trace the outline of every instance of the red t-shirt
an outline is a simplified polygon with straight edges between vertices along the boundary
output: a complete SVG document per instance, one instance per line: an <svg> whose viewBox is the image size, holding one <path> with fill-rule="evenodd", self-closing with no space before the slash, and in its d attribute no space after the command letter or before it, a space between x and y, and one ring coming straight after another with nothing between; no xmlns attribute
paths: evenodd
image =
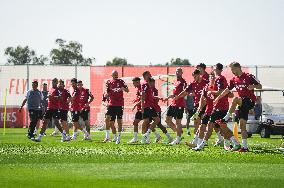
<svg viewBox="0 0 284 188"><path fill-rule="evenodd" d="M186 87L186 91L189 93L194 92L195 96L194 97L194 106L197 107L199 106L199 103L201 95L203 90L207 84L206 80L203 80L202 78L201 82L194 81L191 83Z"/></svg>
<svg viewBox="0 0 284 188"><path fill-rule="evenodd" d="M149 107L154 108L154 103L155 105L153 94L153 92L149 84L147 83L149 82L144 81L146 82L142 83L141 88L141 90L144 94L145 92L145 97L143 107L145 108Z"/></svg>
<svg viewBox="0 0 284 188"><path fill-rule="evenodd" d="M156 112L161 112L161 108L158 103L159 103L159 99L154 98L154 105L155 103L154 108ZM153 96L156 97L154 96L158 96L158 90L154 87L151 88L153 92Z"/></svg>
<svg viewBox="0 0 284 188"><path fill-rule="evenodd" d="M59 108L62 110L67 110L68 112L69 108L69 103L67 101L70 96L71 98L70 92L68 90L64 89L59 89L60 94L61 98L59 101Z"/></svg>
<svg viewBox="0 0 284 188"><path fill-rule="evenodd" d="M174 87L173 94L174 96L178 96L186 87L187 85L186 81L182 78L178 78L176 82L174 83L175 89ZM186 104L184 98L180 98L177 100L173 100L172 104L171 105L171 106L180 107L186 107Z"/></svg>
<svg viewBox="0 0 284 188"><path fill-rule="evenodd" d="M48 98L48 104L47 109L59 109L59 98L58 98L60 94L59 95L59 91L58 88L51 88L48 94L48 96L52 96L52 98ZM54 98L55 97L57 98Z"/></svg>
<svg viewBox="0 0 284 188"><path fill-rule="evenodd" d="M132 101L134 102L132 103L136 103L140 101L141 99L141 85L137 87L136 95L136 99ZM137 107L137 111L141 111L141 103L136 106Z"/></svg>
<svg viewBox="0 0 284 188"><path fill-rule="evenodd" d="M92 95L89 89L81 88L80 91L80 104L81 110L90 110L90 106L89 105L86 109L85 106L88 102L89 100L89 99Z"/></svg>
<svg viewBox="0 0 284 188"><path fill-rule="evenodd" d="M228 86L228 84L226 78L222 75L216 77L215 82L213 89L214 91L218 91L226 89ZM230 108L229 107L228 95L225 96L219 100L217 104L216 104L214 108L218 110L225 111L226 111Z"/></svg>
<svg viewBox="0 0 284 188"><path fill-rule="evenodd" d="M211 93L209 96L208 91L208 87L207 85L205 89L204 87L203 94L204 98L205 96L206 101L206 105L205 114L207 115L211 115L213 111L213 102L215 98L213 94Z"/></svg>
<svg viewBox="0 0 284 188"><path fill-rule="evenodd" d="M239 96L243 98L248 98L252 100L254 102L256 101L256 97L254 93L254 90L249 90L248 87L250 85L256 85L261 83L256 79L254 75L248 73L244 73L240 76L236 76L234 77L230 80L229 89L229 90L233 90L231 89L236 88L237 91Z"/></svg>
<svg viewBox="0 0 284 188"><path fill-rule="evenodd" d="M208 83L209 83L209 75L206 71L202 76L201 74L201 78L204 80Z"/></svg>
<svg viewBox="0 0 284 188"><path fill-rule="evenodd" d="M110 100L109 102L109 106L124 106L124 104L123 91L121 89L122 87L127 88L127 86L123 80L121 79L114 79L112 80L108 80L106 84L106 87L108 95Z"/></svg>
<svg viewBox="0 0 284 188"><path fill-rule="evenodd" d="M80 92L78 88L77 88L73 89L73 90L71 94L72 98L73 96L74 98L71 102L71 111L81 111L80 100Z"/></svg>

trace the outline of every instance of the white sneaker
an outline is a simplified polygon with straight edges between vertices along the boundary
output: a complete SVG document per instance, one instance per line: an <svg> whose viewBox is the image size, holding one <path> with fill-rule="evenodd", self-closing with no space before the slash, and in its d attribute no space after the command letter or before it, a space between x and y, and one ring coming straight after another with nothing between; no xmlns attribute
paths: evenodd
<svg viewBox="0 0 284 188"><path fill-rule="evenodd" d="M284 152L284 147L280 147L279 149L278 147L278 150Z"/></svg>
<svg viewBox="0 0 284 188"><path fill-rule="evenodd" d="M67 135L65 141L70 141L71 139L70 135Z"/></svg>
<svg viewBox="0 0 284 188"><path fill-rule="evenodd" d="M41 142L41 137L43 136L40 135L36 138L32 140L36 142Z"/></svg>
<svg viewBox="0 0 284 188"><path fill-rule="evenodd" d="M75 134L74 133L71 137L71 140L76 140L77 139L77 135Z"/></svg>
<svg viewBox="0 0 284 188"><path fill-rule="evenodd" d="M192 149L192 150L199 151L203 149L205 145L204 141L203 143L202 141L201 144L193 148Z"/></svg>
<svg viewBox="0 0 284 188"><path fill-rule="evenodd" d="M66 134L62 134L61 141L61 142L65 142L66 140Z"/></svg>
<svg viewBox="0 0 284 188"><path fill-rule="evenodd" d="M117 137L114 137L112 140L112 142L116 142L117 141Z"/></svg>
<svg viewBox="0 0 284 188"><path fill-rule="evenodd" d="M176 139L168 144L173 145L177 145L181 143Z"/></svg>
<svg viewBox="0 0 284 188"><path fill-rule="evenodd" d="M101 142L105 143L110 142L110 138L106 138Z"/></svg>
<svg viewBox="0 0 284 188"><path fill-rule="evenodd" d="M215 145L214 143L214 147L216 147L221 146L221 145L223 141L224 140L216 140Z"/></svg>
<svg viewBox="0 0 284 188"><path fill-rule="evenodd" d="M91 140L91 138L89 134L84 134L84 136L83 140Z"/></svg>
<svg viewBox="0 0 284 188"><path fill-rule="evenodd" d="M148 142L147 141L148 139L146 135L144 134L142 135L141 144L147 144Z"/></svg>
<svg viewBox="0 0 284 188"><path fill-rule="evenodd" d="M55 136L59 133L56 131L55 131L51 133L50 136Z"/></svg>
<svg viewBox="0 0 284 188"><path fill-rule="evenodd" d="M133 144L138 142L138 139L134 138L133 138L127 143Z"/></svg>
<svg viewBox="0 0 284 188"><path fill-rule="evenodd" d="M162 141L162 138L159 134L159 136L155 138L155 143L158 143L161 139Z"/></svg>
<svg viewBox="0 0 284 188"><path fill-rule="evenodd" d="M169 137L168 139L168 143L170 143L174 141L172 137Z"/></svg>
<svg viewBox="0 0 284 188"><path fill-rule="evenodd" d="M117 138L115 143L118 144L120 144L120 138Z"/></svg>

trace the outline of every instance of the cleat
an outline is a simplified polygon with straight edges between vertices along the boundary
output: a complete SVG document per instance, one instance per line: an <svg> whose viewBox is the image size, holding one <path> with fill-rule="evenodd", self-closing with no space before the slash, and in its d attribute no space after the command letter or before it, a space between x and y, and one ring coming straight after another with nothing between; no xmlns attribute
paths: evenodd
<svg viewBox="0 0 284 188"><path fill-rule="evenodd" d="M106 138L101 142L106 143L111 141L110 138Z"/></svg>
<svg viewBox="0 0 284 188"><path fill-rule="evenodd" d="M217 140L214 145L214 147L218 147L222 145L223 140Z"/></svg>
<svg viewBox="0 0 284 188"><path fill-rule="evenodd" d="M280 147L279 149L278 147L278 150L284 152L284 147Z"/></svg>
<svg viewBox="0 0 284 188"><path fill-rule="evenodd" d="M231 145L229 146L224 145L224 149L227 151L231 151L232 150L232 146Z"/></svg>
<svg viewBox="0 0 284 188"><path fill-rule="evenodd" d="M154 139L156 140L153 142L157 143L162 140L162 137L160 136Z"/></svg>
<svg viewBox="0 0 284 188"><path fill-rule="evenodd" d="M197 146L197 145L189 142L185 142L185 143L189 148L193 148Z"/></svg>
<svg viewBox="0 0 284 188"><path fill-rule="evenodd" d="M77 136L76 135L72 135L71 138L71 140L76 140L77 138Z"/></svg>
<svg viewBox="0 0 284 188"><path fill-rule="evenodd" d="M173 142L173 138L171 137L169 138L168 139L168 143L169 143Z"/></svg>
<svg viewBox="0 0 284 188"><path fill-rule="evenodd" d="M134 139L132 139L127 143L132 144L139 142L138 141L138 139L132 138Z"/></svg>
<svg viewBox="0 0 284 188"><path fill-rule="evenodd" d="M117 141L117 137L114 137L112 140L112 142L116 142Z"/></svg>
<svg viewBox="0 0 284 188"><path fill-rule="evenodd" d="M239 152L249 152L249 149L247 148L243 148L243 147L240 149L236 151Z"/></svg>
<svg viewBox="0 0 284 188"><path fill-rule="evenodd" d="M181 143L176 139L168 144L173 145L177 145Z"/></svg>
<svg viewBox="0 0 284 188"><path fill-rule="evenodd" d="M72 138L68 135L67 134L65 141L70 141L71 139Z"/></svg>
<svg viewBox="0 0 284 188"><path fill-rule="evenodd" d="M197 151L201 151L202 149L202 148L197 146L197 147L192 148L192 150Z"/></svg>
<svg viewBox="0 0 284 188"><path fill-rule="evenodd" d="M117 139L115 143L118 144L120 144L120 139Z"/></svg>
<svg viewBox="0 0 284 188"><path fill-rule="evenodd" d="M146 135L144 133L141 140L141 144L147 144L148 143L148 139Z"/></svg>
<svg viewBox="0 0 284 188"><path fill-rule="evenodd" d="M241 145L240 144L238 145L232 146L234 147L230 150L233 151L237 151L241 149Z"/></svg>

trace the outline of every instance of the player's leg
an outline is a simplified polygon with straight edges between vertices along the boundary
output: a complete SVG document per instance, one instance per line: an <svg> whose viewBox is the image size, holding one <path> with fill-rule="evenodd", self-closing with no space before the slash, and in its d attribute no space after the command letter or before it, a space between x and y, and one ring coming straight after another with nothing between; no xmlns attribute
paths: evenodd
<svg viewBox="0 0 284 188"><path fill-rule="evenodd" d="M168 127L169 126L175 133L177 130L176 125L174 124L172 120L173 120L173 117L175 117L175 107L171 106L170 106L167 112L166 120L165 121Z"/></svg>
<svg viewBox="0 0 284 188"><path fill-rule="evenodd" d="M141 142L142 144L146 144L147 142L147 137L146 132L147 134L147 128L150 122L149 117L149 115L145 113L145 109L143 115L142 131L142 137Z"/></svg>
<svg viewBox="0 0 284 188"><path fill-rule="evenodd" d="M69 133L69 128L67 122L68 115L68 111L66 110L61 110L60 113L60 117L61 123L63 130L63 132L66 136L65 140L61 140L64 141L69 141L71 139Z"/></svg>
<svg viewBox="0 0 284 188"><path fill-rule="evenodd" d="M106 131L105 136L105 140L104 138L103 142L107 142L110 141L110 118L111 118L109 114L107 112L105 115L105 124L106 128L105 126L106 130L104 131Z"/></svg>
<svg viewBox="0 0 284 188"><path fill-rule="evenodd" d="M133 134L133 138L128 142L130 143L134 143L138 142L138 130L139 122L140 122L142 118L142 114L141 112L137 112L135 115L135 118L133 122L133 130L134 128Z"/></svg>
<svg viewBox="0 0 284 188"><path fill-rule="evenodd" d="M52 119L52 116L53 110L47 110L44 115L43 120L43 122L40 133L36 139L35 140L35 141L40 142L42 137L44 136L46 130L49 123Z"/></svg>
<svg viewBox="0 0 284 188"><path fill-rule="evenodd" d="M169 143L170 143L174 140L173 139L167 130L165 126L163 126L161 122L162 118L161 116L161 112L159 112L158 115L160 119L160 123L157 124L157 127L160 128L163 133L167 136L168 142ZM156 144L159 140L155 140Z"/></svg>
<svg viewBox="0 0 284 188"><path fill-rule="evenodd" d="M149 109L149 117L153 119L153 121L150 125L149 129L147 131L144 135L143 138L145 135L148 141L150 134L152 132L152 128L153 129L158 125L156 124L160 123L160 118L158 116L157 112L153 109L149 108L148 111Z"/></svg>
<svg viewBox="0 0 284 188"><path fill-rule="evenodd" d="M228 121L231 115L231 114L235 112L237 106L241 106L242 102L242 98L238 97L234 97L233 99L230 107L229 110L223 119L224 121Z"/></svg>
<svg viewBox="0 0 284 188"><path fill-rule="evenodd" d="M179 107L175 107L174 116L176 120L176 126L177 130L176 135L176 139L172 142L169 144L174 145L179 144L181 142L182 130L182 124L181 122L183 117L184 109L184 108Z"/></svg>
<svg viewBox="0 0 284 188"><path fill-rule="evenodd" d="M123 119L123 108L124 107L120 106L116 108L117 123L118 125L118 134L116 142L116 144L119 144L121 140L121 135L123 123L122 117Z"/></svg>
<svg viewBox="0 0 284 188"><path fill-rule="evenodd" d="M79 111L72 111L71 114L72 114L73 130L73 135L71 137L72 140L76 140L77 138L78 132L76 131L80 128L79 123L79 118L80 116Z"/></svg>
<svg viewBox="0 0 284 188"><path fill-rule="evenodd" d="M36 110L29 110L30 123L28 131L28 135L27 136L29 139L34 138L34 131L38 121L37 114Z"/></svg>

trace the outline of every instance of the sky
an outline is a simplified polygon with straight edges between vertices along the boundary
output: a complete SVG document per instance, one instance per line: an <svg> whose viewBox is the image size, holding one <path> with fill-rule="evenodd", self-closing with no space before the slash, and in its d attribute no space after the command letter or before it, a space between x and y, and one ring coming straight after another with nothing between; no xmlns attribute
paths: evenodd
<svg viewBox="0 0 284 188"><path fill-rule="evenodd" d="M60 38L80 42L83 46L83 54L87 57L96 57L95 65L102 65L116 57L126 58L129 63L136 65L163 64L174 58L187 58L193 65L202 62L212 65L218 62L228 64L232 61L237 61L244 65L284 65L284 0L100 0L0 0L0 64L5 64L7 59L4 55L4 49L9 46L15 47L19 45L23 46L27 45L39 55L49 55L50 50L55 47L55 39Z"/></svg>

